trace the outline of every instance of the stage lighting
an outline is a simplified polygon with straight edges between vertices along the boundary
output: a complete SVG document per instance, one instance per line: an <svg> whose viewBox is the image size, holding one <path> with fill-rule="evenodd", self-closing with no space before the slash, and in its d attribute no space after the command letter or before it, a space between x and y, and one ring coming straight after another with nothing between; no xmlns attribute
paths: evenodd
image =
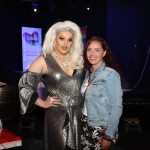
<svg viewBox="0 0 150 150"><path fill-rule="evenodd" d="M38 10L39 5L36 3L32 3L32 7L34 12L37 12Z"/></svg>
<svg viewBox="0 0 150 150"><path fill-rule="evenodd" d="M89 1L87 4L87 8L85 8L89 11L90 11L91 5Z"/></svg>

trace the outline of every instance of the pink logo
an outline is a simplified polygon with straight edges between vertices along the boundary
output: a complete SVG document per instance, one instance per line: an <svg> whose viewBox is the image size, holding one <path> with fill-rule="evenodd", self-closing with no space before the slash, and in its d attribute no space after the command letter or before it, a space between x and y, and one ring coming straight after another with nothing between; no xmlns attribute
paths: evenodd
<svg viewBox="0 0 150 150"><path fill-rule="evenodd" d="M38 32L35 31L31 34L30 34L26 32L23 34L24 40L25 38L26 43L33 45L35 45L39 44L39 36Z"/></svg>

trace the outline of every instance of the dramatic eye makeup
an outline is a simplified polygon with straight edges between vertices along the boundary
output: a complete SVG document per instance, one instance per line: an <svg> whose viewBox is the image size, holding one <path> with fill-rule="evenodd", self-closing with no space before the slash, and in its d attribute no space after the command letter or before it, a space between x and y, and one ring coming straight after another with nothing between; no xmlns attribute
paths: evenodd
<svg viewBox="0 0 150 150"><path fill-rule="evenodd" d="M67 41L72 42L74 40L71 38Z"/></svg>
<svg viewBox="0 0 150 150"><path fill-rule="evenodd" d="M64 40L64 37L57 37L61 40Z"/></svg>

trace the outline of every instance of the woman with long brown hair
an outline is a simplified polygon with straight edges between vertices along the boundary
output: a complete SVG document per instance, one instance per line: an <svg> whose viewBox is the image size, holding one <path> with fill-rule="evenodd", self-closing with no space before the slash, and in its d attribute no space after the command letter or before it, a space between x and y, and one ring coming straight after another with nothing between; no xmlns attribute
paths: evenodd
<svg viewBox="0 0 150 150"><path fill-rule="evenodd" d="M120 76L120 71L119 67L108 46L103 38L97 37L91 37L87 42L85 48L84 55L85 67L86 73L84 81L82 85L81 92L85 99L83 110L83 115L82 122L83 124L81 138L82 146L83 150L89 149L92 150L105 150L110 148L112 144L117 140L118 126L120 117L122 113L122 92Z"/></svg>

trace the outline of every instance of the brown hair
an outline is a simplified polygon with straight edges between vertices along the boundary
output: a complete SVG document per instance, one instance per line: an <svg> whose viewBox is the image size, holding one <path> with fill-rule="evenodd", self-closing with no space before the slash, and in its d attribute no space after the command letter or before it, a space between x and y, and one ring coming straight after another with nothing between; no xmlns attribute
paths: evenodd
<svg viewBox="0 0 150 150"><path fill-rule="evenodd" d="M86 54L88 47L93 41L96 41L100 43L104 51L106 51L106 54L103 59L106 64L106 66L107 66L114 69L115 70L120 74L121 77L122 73L118 64L117 63L117 62L112 53L109 47L104 39L100 37L99 37L94 36L90 38L87 42L85 46L84 53L84 66L85 70L89 70L90 72L90 69L91 65L88 60Z"/></svg>

